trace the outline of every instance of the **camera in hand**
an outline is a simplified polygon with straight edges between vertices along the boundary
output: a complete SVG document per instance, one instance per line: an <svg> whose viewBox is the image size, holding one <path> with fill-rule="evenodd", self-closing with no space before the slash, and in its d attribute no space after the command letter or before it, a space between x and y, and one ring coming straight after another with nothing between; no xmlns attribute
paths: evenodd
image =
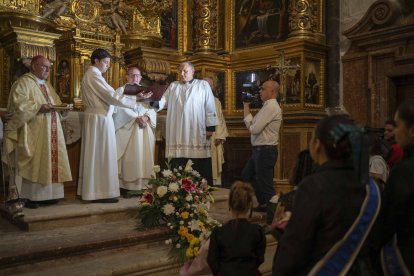
<svg viewBox="0 0 414 276"><path fill-rule="evenodd" d="M261 105L260 92L260 88L257 84L253 83L247 83L243 84L243 89L241 93L242 95L242 101L245 102L249 102L253 105Z"/></svg>

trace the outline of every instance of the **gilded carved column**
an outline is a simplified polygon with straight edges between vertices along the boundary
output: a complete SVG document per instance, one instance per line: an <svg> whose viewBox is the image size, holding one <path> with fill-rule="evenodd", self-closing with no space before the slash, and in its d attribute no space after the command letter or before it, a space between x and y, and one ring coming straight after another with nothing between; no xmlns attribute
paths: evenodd
<svg viewBox="0 0 414 276"><path fill-rule="evenodd" d="M290 8L289 25L290 31L289 38L306 38L315 40L321 42L325 42L325 37L323 28L324 12L323 8L325 0L291 0L290 3Z"/></svg>
<svg viewBox="0 0 414 276"><path fill-rule="evenodd" d="M217 10L219 7L219 0L195 0L193 8L193 24L194 28L193 39L193 48L194 52L216 52L218 45L218 14Z"/></svg>

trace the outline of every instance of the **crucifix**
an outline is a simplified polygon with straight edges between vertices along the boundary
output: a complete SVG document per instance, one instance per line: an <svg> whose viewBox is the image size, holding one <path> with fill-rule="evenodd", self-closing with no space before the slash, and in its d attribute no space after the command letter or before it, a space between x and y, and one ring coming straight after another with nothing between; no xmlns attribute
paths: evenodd
<svg viewBox="0 0 414 276"><path fill-rule="evenodd" d="M279 75L280 94L279 98L279 102L284 103L286 99L285 100L286 92L286 78L287 74L295 74L297 69L301 69L299 64L293 65L290 64L291 61L285 59L285 51L286 50L282 49L280 51L280 55L276 62L276 65L272 66L268 65L266 69L269 70L273 69L276 71L269 77L274 80L275 80L277 75Z"/></svg>

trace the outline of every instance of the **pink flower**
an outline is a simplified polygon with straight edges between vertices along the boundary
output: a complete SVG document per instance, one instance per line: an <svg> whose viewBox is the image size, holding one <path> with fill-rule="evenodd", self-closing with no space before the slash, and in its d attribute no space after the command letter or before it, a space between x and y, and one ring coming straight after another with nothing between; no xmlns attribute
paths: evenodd
<svg viewBox="0 0 414 276"><path fill-rule="evenodd" d="M152 204L154 201L154 197L152 193L145 193L144 196L145 203L146 202L150 204Z"/></svg>
<svg viewBox="0 0 414 276"><path fill-rule="evenodd" d="M182 188L188 192L189 193L190 193L196 190L196 186L191 180L191 179L186 178L181 180L182 186Z"/></svg>

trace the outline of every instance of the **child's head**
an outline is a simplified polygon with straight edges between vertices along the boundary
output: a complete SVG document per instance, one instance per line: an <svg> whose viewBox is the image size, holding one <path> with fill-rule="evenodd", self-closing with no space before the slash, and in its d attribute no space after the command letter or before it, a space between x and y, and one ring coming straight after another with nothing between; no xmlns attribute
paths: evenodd
<svg viewBox="0 0 414 276"><path fill-rule="evenodd" d="M247 183L241 181L237 181L232 184L230 191L229 200L229 207L232 212L239 214L243 214L249 212L253 204L253 198L254 192L252 186Z"/></svg>

